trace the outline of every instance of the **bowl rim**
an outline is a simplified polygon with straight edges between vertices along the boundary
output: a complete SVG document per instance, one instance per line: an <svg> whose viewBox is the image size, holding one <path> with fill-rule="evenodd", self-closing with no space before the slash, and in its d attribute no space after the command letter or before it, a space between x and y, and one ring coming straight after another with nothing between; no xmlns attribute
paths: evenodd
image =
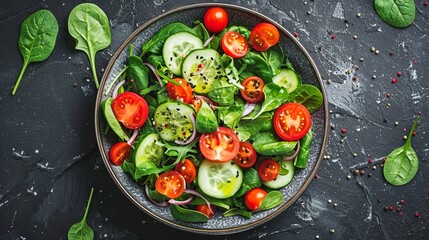
<svg viewBox="0 0 429 240"><path fill-rule="evenodd" d="M167 11L149 20L135 30L125 39L115 52L105 69L97 94L95 108L95 131L97 143L104 164L114 182L125 196L136 206L144 212L156 220L174 228L194 233L218 235L236 233L248 230L267 222L277 216L291 206L302 194L305 191L317 172L322 161L322 157L328 143L329 129L329 123L328 104L326 92L320 73L314 61L310 55L300 42L285 28L274 20L261 13L255 11L248 8L232 4L222 3L198 3L189 5L177 7ZM149 26L159 20L169 15L183 11L196 8L205 8L208 7L219 7L228 8L244 12L255 16L273 24L289 37L299 48L303 53L305 57L309 62L315 74L320 85L320 89L324 98L322 107L324 111L324 127L322 143L315 165L302 186L291 198L271 214L248 224L229 228L215 229L194 228L189 226L180 225L180 224L163 218L155 214L150 211L133 197L121 183L119 179L114 173L106 152L102 143L100 127L100 113L101 101L103 93L103 89L109 74L114 64L119 56L123 51L136 36Z"/></svg>

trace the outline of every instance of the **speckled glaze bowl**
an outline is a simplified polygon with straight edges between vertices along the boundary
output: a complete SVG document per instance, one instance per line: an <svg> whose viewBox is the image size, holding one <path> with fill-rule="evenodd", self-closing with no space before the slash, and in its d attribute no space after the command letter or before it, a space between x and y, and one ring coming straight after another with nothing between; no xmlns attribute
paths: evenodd
<svg viewBox="0 0 429 240"><path fill-rule="evenodd" d="M328 108L326 94L318 70L310 56L300 43L283 27L269 18L259 13L239 6L217 3L208 3L187 6L178 8L165 13L142 25L125 40L113 56L106 69L102 79L96 101L95 114L96 136L101 155L107 169L113 180L130 201L147 214L159 221L176 228L187 231L206 234L228 234L247 230L266 222L278 215L286 209L301 195L312 180L319 166L327 142L328 132ZM281 34L280 43L285 53L302 78L303 82L315 85L320 89L324 96L324 105L318 112L312 115L313 124L314 140L311 146L311 152L307 168L297 171L292 182L281 190L284 196L284 201L276 208L266 211L253 214L252 219L246 219L240 216L225 217L219 212L211 219L207 223L199 224L177 221L172 217L169 208L156 207L147 199L142 186L137 183L128 175L122 172L121 168L111 164L109 158L109 148L119 139L112 133L105 134L106 122L100 110L101 103L110 93L106 93L108 87L127 62L129 45L133 44L137 50L161 28L169 23L179 21L190 26L197 19L202 20L206 10L213 6L220 6L226 9L229 15L230 24L247 26L250 30L259 22L269 22L277 26Z"/></svg>

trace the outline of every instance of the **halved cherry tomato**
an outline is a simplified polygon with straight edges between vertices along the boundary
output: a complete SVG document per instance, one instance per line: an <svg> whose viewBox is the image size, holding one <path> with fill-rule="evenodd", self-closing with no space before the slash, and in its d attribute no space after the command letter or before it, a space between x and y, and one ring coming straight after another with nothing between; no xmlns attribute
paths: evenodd
<svg viewBox="0 0 429 240"><path fill-rule="evenodd" d="M175 170L178 172L185 178L186 183L190 183L193 182L196 176L196 169L195 165L191 160L187 159L186 158L184 162L180 161L177 165L176 163Z"/></svg>
<svg viewBox="0 0 429 240"><path fill-rule="evenodd" d="M206 134L202 134L200 138L199 143L200 149L204 157L209 160L223 162L229 161L233 159L237 154L239 150L240 142L236 134L230 129L226 127L218 127L218 129L214 132Z"/></svg>
<svg viewBox="0 0 429 240"><path fill-rule="evenodd" d="M239 151L237 155L234 159L235 163L239 165L240 167L244 168L248 168L254 165L257 159L257 154L251 143L247 142L240 142L240 144Z"/></svg>
<svg viewBox="0 0 429 240"><path fill-rule="evenodd" d="M240 89L241 96L248 102L251 103L255 103L261 101L264 97L263 89L264 87L264 81L260 78L256 76L250 76L243 80L242 85L245 89Z"/></svg>
<svg viewBox="0 0 429 240"><path fill-rule="evenodd" d="M224 52L228 55L233 58L240 58L246 55L248 51L248 45L247 41L240 33L232 31L228 32L225 32L221 40L221 45Z"/></svg>
<svg viewBox="0 0 429 240"><path fill-rule="evenodd" d="M112 109L117 120L123 123L126 128L133 129L137 129L144 125L148 117L148 107L147 103L144 98L137 94L132 92L124 92L116 97L112 104Z"/></svg>
<svg viewBox="0 0 429 240"><path fill-rule="evenodd" d="M267 23L260 23L254 27L250 34L250 42L253 48L258 51L265 51L278 42L280 38L280 35L278 30L273 24Z"/></svg>
<svg viewBox="0 0 429 240"><path fill-rule="evenodd" d="M209 219L213 216L216 211L216 206L215 206L211 204L210 207L211 205L211 211L207 204L200 204L202 205L197 205L196 210L206 215Z"/></svg>
<svg viewBox="0 0 429 240"><path fill-rule="evenodd" d="M194 96L190 103L194 108L196 112L198 112L202 105L202 101L206 101L209 105L212 110L215 110L213 106L214 106L214 104L209 98L205 96L197 95L198 96Z"/></svg>
<svg viewBox="0 0 429 240"><path fill-rule="evenodd" d="M157 191L161 194L165 195L170 198L176 198L180 196L184 192L186 184L185 179L180 173L174 170L170 170L168 171L163 173L156 179L155 183L155 187Z"/></svg>
<svg viewBox="0 0 429 240"><path fill-rule="evenodd" d="M174 100L179 100L189 104L192 101L193 97L192 87L191 86L185 79L181 78L174 78L173 80L180 83L182 85L178 86L170 82L168 82L166 87L169 97Z"/></svg>
<svg viewBox="0 0 429 240"><path fill-rule="evenodd" d="M228 15L224 8L217 7L213 7L206 11L206 12L204 16L204 24L208 31L213 32L215 33L220 32L225 29L228 23Z"/></svg>
<svg viewBox="0 0 429 240"><path fill-rule="evenodd" d="M131 146L126 143L128 142L118 142L111 147L109 154L110 159L113 164L117 166L121 165L128 156L131 149Z"/></svg>
<svg viewBox="0 0 429 240"><path fill-rule="evenodd" d="M274 128L276 132L279 137L286 141L294 141L299 139L303 137L309 130L311 126L311 115L306 107L298 103L286 103L277 109L274 115L273 122Z"/></svg>
<svg viewBox="0 0 429 240"><path fill-rule="evenodd" d="M276 179L280 171L280 166L278 162L273 160L274 159L265 159L260 165L258 169L258 174L261 179L265 181L270 181Z"/></svg>
<svg viewBox="0 0 429 240"><path fill-rule="evenodd" d="M260 206L264 198L266 197L267 193L266 191L261 188L254 188L246 193L244 196L244 201L247 208L252 211L257 210Z"/></svg>

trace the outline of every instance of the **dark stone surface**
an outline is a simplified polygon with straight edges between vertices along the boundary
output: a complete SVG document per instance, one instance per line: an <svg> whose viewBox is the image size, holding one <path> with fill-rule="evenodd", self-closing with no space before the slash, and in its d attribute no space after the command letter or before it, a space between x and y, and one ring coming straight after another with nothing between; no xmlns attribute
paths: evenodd
<svg viewBox="0 0 429 240"><path fill-rule="evenodd" d="M281 24L292 33L296 33L317 64L324 80L330 104L332 129L325 159L315 179L299 200L286 211L268 223L246 232L225 236L201 236L176 230L155 221L132 205L113 183L101 160L95 139L93 115L96 92L94 84L86 80L92 78L87 59L83 52L74 50L74 43L67 33L67 15L79 1L19 1L0 2L1 56L0 64L0 170L0 239L66 239L68 228L81 219L91 186L96 189L87 222L94 230L96 239L312 239L317 235L322 239L426 239L429 234L429 190L427 186L428 162L428 129L429 72L428 55L429 23L428 19L429 7L425 7L422 0L416 0L416 21L407 29L395 29L382 22L374 11L371 1L354 1L350 0L324 1L282 0L222 1L247 7L265 14ZM97 55L97 67L99 76L113 53L123 40L142 23L163 12L186 4L200 2L195 0L107 1L95 1L110 18L113 41L111 46ZM52 11L59 22L60 30L55 49L48 60L30 65L15 96L10 94L23 61L17 47L20 25L27 16L42 7ZM420 168L415 178L406 186L396 187L385 183L380 162L395 148L403 144L402 138L411 125L414 117L420 110L423 114L412 142L420 161ZM353 176L354 168L365 170L365 175ZM384 211L384 206L392 206L394 211ZM398 78L398 83L391 84L391 78ZM341 133L341 128L347 128L347 133ZM415 217L416 212L420 213L420 218ZM380 53L371 52L371 47ZM369 158L375 161L368 165Z"/></svg>

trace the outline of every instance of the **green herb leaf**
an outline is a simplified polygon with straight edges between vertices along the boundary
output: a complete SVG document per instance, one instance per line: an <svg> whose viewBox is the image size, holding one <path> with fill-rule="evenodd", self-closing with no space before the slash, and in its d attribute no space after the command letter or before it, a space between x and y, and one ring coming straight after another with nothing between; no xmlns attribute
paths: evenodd
<svg viewBox="0 0 429 240"><path fill-rule="evenodd" d="M177 220L184 221L184 222L203 223L209 221L208 217L204 214L198 211L185 208L179 206L174 204L170 204L170 208L172 216Z"/></svg>
<svg viewBox="0 0 429 240"><path fill-rule="evenodd" d="M96 87L98 88L99 84L96 72L95 61L95 56L98 51L107 48L111 42L111 35L109 22L108 18L102 9L100 9L97 5L90 3L83 3L76 6L71 12L68 18L68 30L70 34L76 41L76 49L84 51L87 55L89 59Z"/></svg>
<svg viewBox="0 0 429 240"><path fill-rule="evenodd" d="M288 93L286 89L274 83L270 83L266 85L265 85L263 89L264 94L265 96L264 101L261 108L259 112L256 116L253 117L253 119L257 118L260 114L273 110L277 108L287 101L288 97Z"/></svg>
<svg viewBox="0 0 429 240"><path fill-rule="evenodd" d="M258 136L252 144L256 151L258 153L262 155L280 155L287 154L292 151L295 147L297 143L296 141L284 141L280 140L273 135L273 133L269 132L264 132Z"/></svg>
<svg viewBox="0 0 429 240"><path fill-rule="evenodd" d="M89 198L84 215L83 219L79 222L72 225L68 232L68 240L92 240L94 237L94 233L93 231L86 222L86 220L91 201L92 199L94 188L91 188L91 190Z"/></svg>
<svg viewBox="0 0 429 240"><path fill-rule="evenodd" d="M129 64L129 67L127 73L127 79L129 80L133 80L132 84L133 88L134 91L139 93L140 92L146 89L148 85L148 69L143 63L140 57L136 56L130 56L128 60Z"/></svg>
<svg viewBox="0 0 429 240"><path fill-rule="evenodd" d="M283 194L279 191L275 190L268 192L268 193L263 200L258 210L256 211L263 211L268 210L277 206L282 203L284 196L283 198Z"/></svg>
<svg viewBox="0 0 429 240"><path fill-rule="evenodd" d="M261 179L259 178L258 171L253 168L248 168L244 173L243 177L243 181L242 184L240 188L234 196L235 197L240 197L242 196L250 190L254 188L262 186Z"/></svg>
<svg viewBox="0 0 429 240"><path fill-rule="evenodd" d="M298 168L305 168L307 164L310 152L311 142L312 144L313 138L312 130L310 127L310 129L304 137L300 139L300 147L298 155L295 160L294 162L294 166Z"/></svg>
<svg viewBox="0 0 429 240"><path fill-rule="evenodd" d="M197 132L201 133L205 133L214 132L218 128L218 124L217 119L215 114L206 101L202 100L202 105L200 109L197 114L196 121L196 128Z"/></svg>
<svg viewBox="0 0 429 240"><path fill-rule="evenodd" d="M250 219L252 215L252 212L244 209L237 208L233 208L228 210L223 213L223 216L226 217L238 215L240 215L246 218Z"/></svg>
<svg viewBox="0 0 429 240"><path fill-rule="evenodd" d="M308 109L310 113L313 113L320 109L323 104L323 96L319 89L315 86L308 84L302 84L289 94L289 101L291 102L295 102L299 103L303 105Z"/></svg>
<svg viewBox="0 0 429 240"><path fill-rule="evenodd" d="M418 156L412 147L411 142L412 134L418 121L419 121L419 116L417 116L414 122L410 131L407 139L404 145L400 147L393 150L387 157L384 165L383 172L385 178L389 183L393 185L398 186L404 185L410 182L415 176L417 172L419 164Z"/></svg>
<svg viewBox="0 0 429 240"><path fill-rule="evenodd" d="M110 127L122 141L128 141L129 138L122 128L118 120L117 120L111 107L114 100L114 99L109 97L104 100L101 105L102 110L109 127Z"/></svg>
<svg viewBox="0 0 429 240"><path fill-rule="evenodd" d="M388 24L394 27L400 28L404 28L412 24L415 18L415 4L414 0L374 0L374 6L377 13L382 20Z"/></svg>
<svg viewBox="0 0 429 240"><path fill-rule="evenodd" d="M58 23L54 15L49 10L43 9L34 13L24 20L21 26L18 44L19 49L23 58L23 65L11 95L15 95L24 73L29 63L42 61L47 59L53 51L55 45L58 32Z"/></svg>

